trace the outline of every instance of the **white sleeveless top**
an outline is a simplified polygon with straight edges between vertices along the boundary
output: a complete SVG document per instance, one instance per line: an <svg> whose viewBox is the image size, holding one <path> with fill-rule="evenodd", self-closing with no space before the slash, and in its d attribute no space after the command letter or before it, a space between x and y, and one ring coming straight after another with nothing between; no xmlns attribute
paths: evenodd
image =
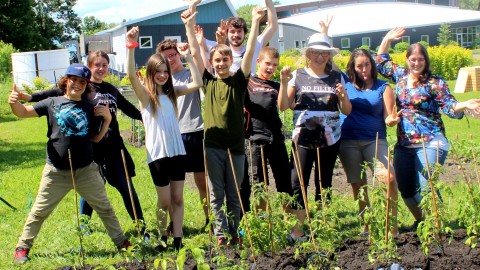
<svg viewBox="0 0 480 270"><path fill-rule="evenodd" d="M177 119L173 105L167 95L159 95L158 97L160 105L157 109L155 118L152 114L150 104L141 112L146 135L145 136L145 141L147 152L148 163L150 163L161 158L170 157L181 155L186 155L186 154Z"/></svg>

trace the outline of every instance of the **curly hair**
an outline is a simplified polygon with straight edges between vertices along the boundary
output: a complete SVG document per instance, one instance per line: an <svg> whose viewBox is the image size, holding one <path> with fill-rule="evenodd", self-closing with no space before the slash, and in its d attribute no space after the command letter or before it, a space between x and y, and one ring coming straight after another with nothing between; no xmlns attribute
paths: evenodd
<svg viewBox="0 0 480 270"><path fill-rule="evenodd" d="M62 94L65 94L67 91L67 82L70 77L75 77L70 75L64 75L66 76L62 76L57 82L58 87L62 92ZM89 83L87 83L85 90L82 94L81 97L82 99L86 100L88 96L93 90L93 86Z"/></svg>
<svg viewBox="0 0 480 270"><path fill-rule="evenodd" d="M174 49L178 52L177 46L177 42L176 40L166 39L168 40L164 40L157 44L156 49L156 53L159 54L166 50L170 49Z"/></svg>
<svg viewBox="0 0 480 270"><path fill-rule="evenodd" d="M247 32L248 34L248 29L246 21L243 18L239 17L231 17L226 20L228 26L232 26L235 28L242 28L246 36Z"/></svg>

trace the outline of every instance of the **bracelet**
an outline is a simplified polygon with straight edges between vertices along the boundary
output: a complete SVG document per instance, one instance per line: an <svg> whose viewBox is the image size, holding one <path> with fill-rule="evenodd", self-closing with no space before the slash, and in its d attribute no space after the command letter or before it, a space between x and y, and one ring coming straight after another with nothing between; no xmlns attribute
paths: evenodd
<svg viewBox="0 0 480 270"><path fill-rule="evenodd" d="M139 44L138 42L133 42L129 40L127 40L126 43L126 47L130 49L132 48L136 48L140 45Z"/></svg>

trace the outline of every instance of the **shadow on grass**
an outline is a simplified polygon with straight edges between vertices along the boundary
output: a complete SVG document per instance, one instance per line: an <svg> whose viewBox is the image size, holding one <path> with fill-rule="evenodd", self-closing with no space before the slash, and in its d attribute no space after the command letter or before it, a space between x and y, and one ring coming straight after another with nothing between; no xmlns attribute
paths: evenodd
<svg viewBox="0 0 480 270"><path fill-rule="evenodd" d="M1 123L16 121L19 119L15 116L10 114L11 115L4 115L0 114L0 123Z"/></svg>
<svg viewBox="0 0 480 270"><path fill-rule="evenodd" d="M45 148L46 146L44 142L30 143L15 143L7 142L0 140L0 171L4 172L8 170L17 169L40 166L45 163L45 158L46 152Z"/></svg>

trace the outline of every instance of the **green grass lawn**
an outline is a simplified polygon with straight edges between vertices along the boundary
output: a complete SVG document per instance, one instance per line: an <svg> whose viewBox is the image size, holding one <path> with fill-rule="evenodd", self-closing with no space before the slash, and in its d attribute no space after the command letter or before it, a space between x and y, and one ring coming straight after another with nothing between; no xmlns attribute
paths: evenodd
<svg viewBox="0 0 480 270"><path fill-rule="evenodd" d="M75 251L80 247L79 238L76 232L76 221L75 198L72 191L67 195L50 217L46 220L31 252L31 261L21 267L13 265L13 253L31 205L35 198L45 161L46 125L46 118L18 119L10 113L7 99L11 84L0 85L0 196L15 206L19 210L13 211L0 201L0 267L4 269L53 269L67 265L79 265L80 259ZM147 166L145 149L128 146L136 165L137 176L133 180L141 202L148 228L155 228L156 192ZM94 214L92 221L93 234L83 238L83 245L86 252L85 263L106 266L126 259L117 253L97 215ZM188 187L193 185L185 185L185 216L184 229L186 245L204 247L208 241L208 234L200 230L204 223L204 219L197 191ZM356 214L356 207L350 195L336 194L337 213L341 216L340 227L344 229L343 236L350 237L357 235L360 228L360 222ZM465 120L458 121L444 117L448 135L452 138L456 133L462 139L468 139L471 133L474 144L479 144L480 120L470 119L470 124ZM121 197L115 189L107 185L107 193L115 209L122 226L130 238L135 236L134 226L125 209ZM455 226L456 197L462 195L463 189L459 186L453 186L453 195L444 198L448 203L449 222ZM399 219L401 225L411 225L412 219L401 201ZM480 96L477 92L463 94L456 94L457 99L462 100ZM119 117L122 129L130 129L130 119ZM146 253L146 260L156 259L158 254ZM394 129L390 128L389 132L390 143L394 143ZM157 240L153 238L148 245L155 246Z"/></svg>

